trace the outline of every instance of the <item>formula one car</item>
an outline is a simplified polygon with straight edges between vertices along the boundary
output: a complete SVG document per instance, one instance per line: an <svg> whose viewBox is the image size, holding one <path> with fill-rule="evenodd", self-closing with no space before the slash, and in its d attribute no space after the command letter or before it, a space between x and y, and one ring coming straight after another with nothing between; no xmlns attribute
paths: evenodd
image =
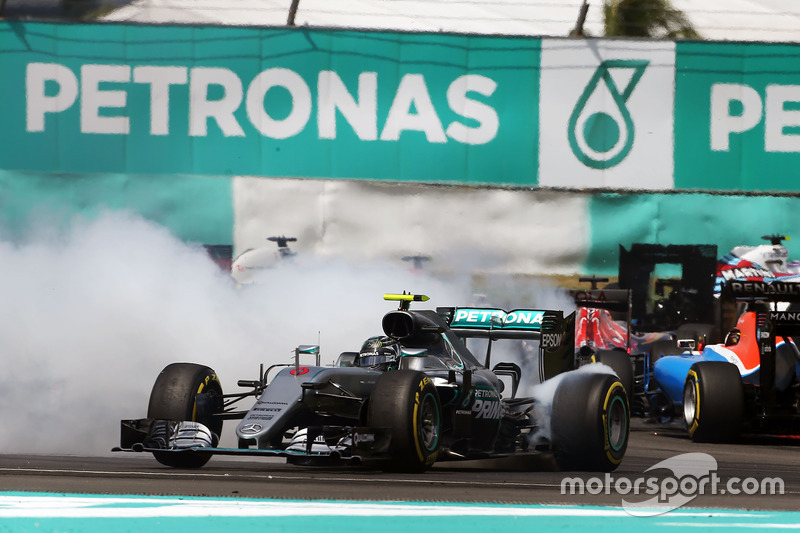
<svg viewBox="0 0 800 533"><path fill-rule="evenodd" d="M800 261L789 261L789 251L782 243L789 240L790 236L773 234L760 237L771 243L754 246L738 246L734 248L727 254L718 260L716 279L716 293L720 292L724 283L731 281L761 281L765 282L778 281L800 282Z"/></svg>
<svg viewBox="0 0 800 533"><path fill-rule="evenodd" d="M538 339L542 358L571 356L572 343L562 311L519 309L508 312L500 309L447 307L434 310L410 310L410 303L428 300L424 295L384 295L386 300L399 301L399 308L386 314L381 322L384 335L368 339L359 352L343 352L334 367L320 366L319 346L297 346L294 363L261 368L258 379L237 382L249 391L224 395L217 373L207 366L181 362L169 365L158 376L150 397L147 418L121 421L121 444L115 451L151 452L164 465L182 468L201 467L215 454L287 457L287 462L307 465L373 462L386 470L421 472L438 461L533 456L550 453L561 470L613 471L620 463L628 446L629 408L624 387L612 373L578 370L566 372L531 387L531 397L517 397L518 389L528 385L516 363L498 363L490 370L492 344L501 339ZM238 448L218 447L224 419L240 419L236 431ZM484 363L479 362L464 343L473 336L488 340ZM234 404L252 396L256 401L248 410L234 410ZM301 354L316 356L315 365L300 364Z"/></svg>
<svg viewBox="0 0 800 533"><path fill-rule="evenodd" d="M266 239L277 244L278 250L270 247L263 247L247 249L236 257L232 262L230 270L231 275L235 282L241 285L253 283L254 279L260 271L278 266L283 261L288 261L297 254L289 248L288 243L297 241L296 237L287 237L283 236L271 236Z"/></svg>
<svg viewBox="0 0 800 533"><path fill-rule="evenodd" d="M599 289L598 284L609 282L608 278L586 277L579 280L592 283L590 289L569 291L576 305L575 341L576 365L600 362L613 368L628 392L633 415L655 417L663 421L672 417L671 406L652 378L652 363L662 352L678 353L678 339L693 340L695 348L720 339L718 309L714 293L714 276L716 260L716 247L712 245L667 245L636 243L628 251L620 245L619 282ZM659 267L664 265L680 267L679 278L660 274Z"/></svg>
<svg viewBox="0 0 800 533"><path fill-rule="evenodd" d="M701 351L694 350L679 354L665 354L653 364L654 377L676 410L682 413L692 439L696 441L723 441L735 439L742 433L800 434L800 381L797 374L800 369L800 351L791 336L800 334L800 311L777 311L778 303L800 303L800 284L777 282L732 282L724 284L720 300L727 320L737 316L737 303L745 302L746 308L721 344L708 345Z"/></svg>
<svg viewBox="0 0 800 533"><path fill-rule="evenodd" d="M410 271L415 272L422 271L424 262L431 261L432 257L427 255L419 254L405 256L401 259L406 262L412 262L413 267Z"/></svg>

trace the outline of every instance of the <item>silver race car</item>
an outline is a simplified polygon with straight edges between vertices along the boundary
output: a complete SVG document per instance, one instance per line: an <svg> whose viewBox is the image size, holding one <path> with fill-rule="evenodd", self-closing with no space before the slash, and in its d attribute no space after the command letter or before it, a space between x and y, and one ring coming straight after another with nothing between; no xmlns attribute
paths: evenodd
<svg viewBox="0 0 800 533"><path fill-rule="evenodd" d="M151 452L162 465L190 469L204 465L213 454L286 457L289 463L323 465L364 462L391 471L420 472L441 461L550 455L561 470L612 471L621 463L628 443L630 411L625 389L616 375L594 367L567 371L541 381L539 376L525 376L517 363L501 362L491 367L492 345L502 339L515 342L537 340L542 368L574 355L574 342L562 311L544 310L446 307L433 310L411 310L410 303L429 300L425 295L387 294L383 298L400 304L382 318L383 334L367 339L358 351L342 353L334 366L321 366L318 345L297 346L293 363L261 368L258 379L237 382L247 391L225 395L216 372L209 367L191 363L173 363L162 370L152 390L146 418L121 421L121 444L114 451ZM224 420L239 420L236 430L237 448L219 447ZM477 336L486 347L483 361L479 361L465 343ZM256 399L247 410L237 410L236 405L249 398ZM517 394L523 389L530 394L524 398Z"/></svg>

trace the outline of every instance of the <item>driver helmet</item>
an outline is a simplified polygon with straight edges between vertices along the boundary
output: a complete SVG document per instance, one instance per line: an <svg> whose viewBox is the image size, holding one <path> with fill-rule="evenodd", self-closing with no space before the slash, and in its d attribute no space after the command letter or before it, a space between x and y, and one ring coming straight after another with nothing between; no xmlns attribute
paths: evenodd
<svg viewBox="0 0 800 533"><path fill-rule="evenodd" d="M361 367L368 367L386 370L396 365L400 357L400 346L396 339L386 336L374 336L366 340L361 347L357 361L357 365Z"/></svg>
<svg viewBox="0 0 800 533"><path fill-rule="evenodd" d="M740 330L738 328L734 328L727 333L725 340L725 346L732 346L738 344L740 340L741 334Z"/></svg>

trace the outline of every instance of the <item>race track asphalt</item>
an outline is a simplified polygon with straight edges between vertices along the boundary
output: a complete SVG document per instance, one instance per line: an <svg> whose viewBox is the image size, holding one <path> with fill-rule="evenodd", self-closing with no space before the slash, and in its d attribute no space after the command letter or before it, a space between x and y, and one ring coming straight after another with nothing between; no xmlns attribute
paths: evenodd
<svg viewBox="0 0 800 533"><path fill-rule="evenodd" d="M792 511L800 509L800 439L752 438L733 444L699 444L691 442L679 426L660 426L637 419L632 421L632 431L627 454L617 470L609 474L562 472L554 470L552 461L545 457L530 466L534 471L522 470L519 463L444 462L419 475L388 473L369 467L306 467L287 464L281 459L215 457L203 468L196 470L175 470L160 465L148 454L116 453L101 457L0 455L0 491L42 493L140 495L203 497L263 498L293 500L316 500L446 502L619 506L625 501L636 503L646 502L659 494L620 494L638 479L658 487L662 499L680 494L689 495L682 508L699 508ZM686 453L706 453L717 462L714 474L720 481L713 493L699 494L696 480L679 487L688 475L661 468L647 471L661 460L669 460ZM782 486L783 494L760 494L764 480L779 480ZM567 476L584 483L583 495L561 488ZM739 487L736 495L724 487Z"/></svg>

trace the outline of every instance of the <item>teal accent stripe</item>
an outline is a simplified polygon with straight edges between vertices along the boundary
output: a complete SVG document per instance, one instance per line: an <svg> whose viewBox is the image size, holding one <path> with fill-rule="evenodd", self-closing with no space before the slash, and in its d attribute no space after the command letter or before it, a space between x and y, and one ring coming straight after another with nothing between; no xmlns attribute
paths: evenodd
<svg viewBox="0 0 800 533"><path fill-rule="evenodd" d="M800 512L705 509L680 509L657 516L633 517L617 507L522 505L418 502L314 501L287 500L80 495L54 494L0 493L0 530L20 532L63 531L144 531L156 528L161 531L201 533L259 528L274 532L317 531L346 531L350 533L405 532L434 533L450 530L508 533L512 531L590 531L618 533L646 530L651 532L720 529L740 531L757 531L800 528Z"/></svg>
<svg viewBox="0 0 800 533"><path fill-rule="evenodd" d="M670 522L668 517L645 519L628 516L615 519L591 517L541 517L493 516L480 519L470 516L426 517L383 517L367 520L350 517L223 517L206 517L139 519L5 519L0 529L17 533L51 531L79 531L84 533L137 532L155 529L172 533L218 533L222 531L241 531L246 529L264 530L274 533L294 533L300 531L363 533L409 533L438 533L442 531L460 531L488 533L509 533L515 531L552 531L614 533L639 532L643 526L653 533L665 531L678 532L688 529L692 531L716 530L723 527L727 531L764 531L772 529L797 530L798 513L787 517L770 516L773 522L761 525L758 521L766 518L763 514L757 520L749 519L744 521L736 514L722 518L680 519Z"/></svg>
<svg viewBox="0 0 800 533"><path fill-rule="evenodd" d="M453 319L450 325L451 328L501 329L508 330L526 330L537 331L541 330L542 322L545 311L540 310L518 309L507 312L501 309L472 308L457 308ZM492 324L492 317L500 321L496 324Z"/></svg>

